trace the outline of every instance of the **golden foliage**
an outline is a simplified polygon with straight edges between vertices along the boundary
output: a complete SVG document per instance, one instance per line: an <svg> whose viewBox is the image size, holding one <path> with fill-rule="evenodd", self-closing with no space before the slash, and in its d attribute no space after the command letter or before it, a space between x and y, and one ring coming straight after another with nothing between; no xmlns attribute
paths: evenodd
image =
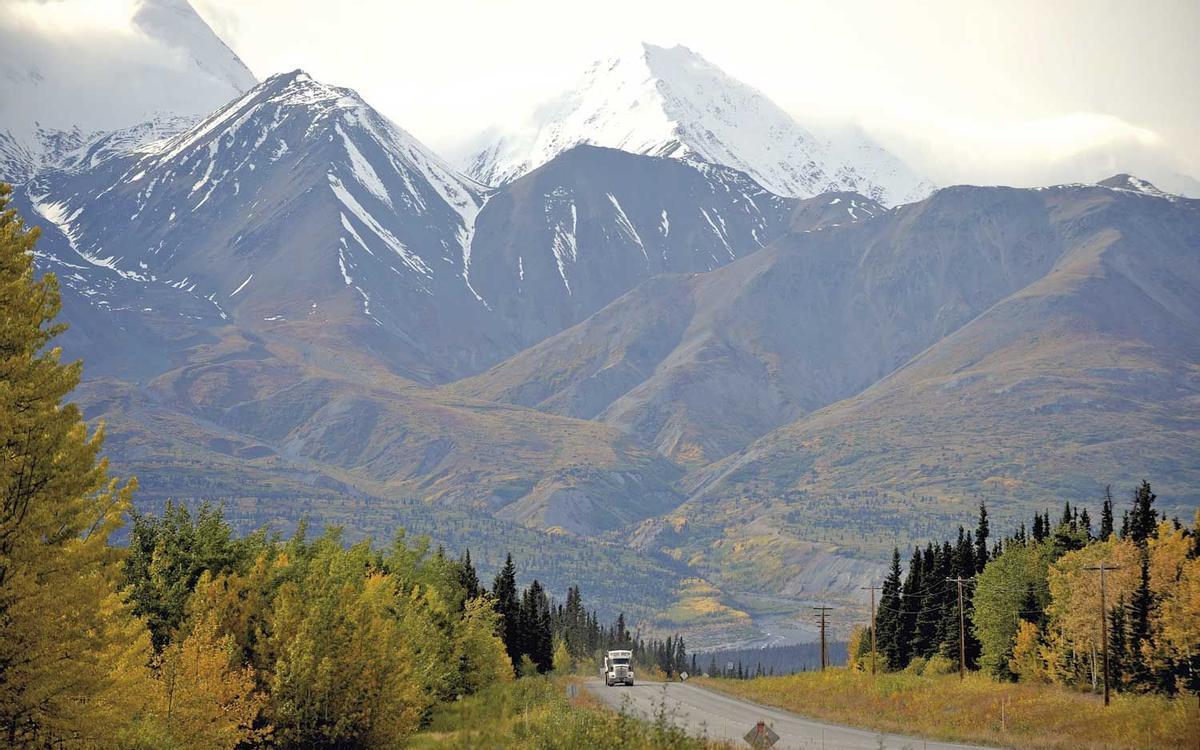
<svg viewBox="0 0 1200 750"><path fill-rule="evenodd" d="M183 641L170 644L156 660L156 715L179 746L191 750L232 750L240 744L265 737L267 731L255 729L255 722L267 698L255 691L254 668L241 666L233 637L219 633L215 617L206 612Z"/></svg>
<svg viewBox="0 0 1200 750"><path fill-rule="evenodd" d="M1013 653L1008 663L1009 670L1023 682L1046 682L1047 675L1042 644L1037 626L1025 620L1020 620L1013 648Z"/></svg>
<svg viewBox="0 0 1200 750"><path fill-rule="evenodd" d="M107 477L105 461L98 460L104 430L89 435L77 407L63 402L78 382L81 364L61 365L60 350L48 344L64 327L53 322L60 308L57 282L50 273L35 282L32 251L37 231L26 231L14 212L7 209L9 188L0 185L0 383L0 742L12 747L106 748L115 746L126 717L138 711L146 693L148 644L143 628L116 593L119 553L106 543L129 504L134 481L122 486Z"/></svg>
<svg viewBox="0 0 1200 750"><path fill-rule="evenodd" d="M1138 585L1140 568L1138 547L1128 539L1113 539L1093 543L1081 549L1064 554L1049 569L1050 604L1047 609L1050 621L1047 631L1052 648L1051 671L1059 681L1067 681L1065 659L1068 652L1088 653L1101 642L1101 592L1099 572L1085 569L1104 563L1118 568L1105 573L1107 605L1111 607L1123 596L1127 601Z"/></svg>

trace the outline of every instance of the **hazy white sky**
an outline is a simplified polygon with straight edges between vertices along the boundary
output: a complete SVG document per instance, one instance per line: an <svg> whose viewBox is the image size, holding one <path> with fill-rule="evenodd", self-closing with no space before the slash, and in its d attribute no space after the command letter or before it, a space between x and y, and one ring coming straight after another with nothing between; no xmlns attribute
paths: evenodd
<svg viewBox="0 0 1200 750"><path fill-rule="evenodd" d="M592 60L617 54L643 40L663 45L684 44L742 80L757 87L802 119L850 118L937 183L988 182L1027 184L1096 179L1122 169L1161 179L1172 172L1200 178L1200 3L1196 0L1045 0L880 2L775 0L731 2L628 0L587 3L552 0L190 0L259 77L301 67L320 80L357 89L370 102L434 149L448 151L491 124L519 120L538 104L567 87ZM108 6L123 0L93 0Z"/></svg>

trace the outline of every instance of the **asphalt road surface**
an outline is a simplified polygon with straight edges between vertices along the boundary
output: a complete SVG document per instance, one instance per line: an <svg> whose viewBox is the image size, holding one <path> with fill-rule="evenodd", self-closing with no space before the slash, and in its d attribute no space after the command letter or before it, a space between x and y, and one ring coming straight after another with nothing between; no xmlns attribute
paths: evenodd
<svg viewBox="0 0 1200 750"><path fill-rule="evenodd" d="M742 737L760 721L765 721L780 737L776 750L937 750L983 750L977 746L931 741L810 720L782 710L759 705L686 683L639 683L630 687L621 686L607 687L598 679L587 682L587 690L611 707L645 718L654 718L665 704L666 713L675 724L694 734L733 741L737 746L746 746Z"/></svg>

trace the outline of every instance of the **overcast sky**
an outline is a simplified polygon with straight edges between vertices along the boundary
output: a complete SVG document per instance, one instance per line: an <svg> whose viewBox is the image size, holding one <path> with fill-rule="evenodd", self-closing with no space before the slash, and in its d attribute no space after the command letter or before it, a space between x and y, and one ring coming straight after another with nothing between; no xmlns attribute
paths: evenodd
<svg viewBox="0 0 1200 750"><path fill-rule="evenodd" d="M570 85L589 63L647 41L662 45L684 44L768 95L803 121L831 118L851 119L935 182L1031 184L1096 179L1122 169L1161 179L1173 172L1200 178L1200 3L1195 0L1047 0L878 2L755 0L737 2L612 0L602 3L538 0L192 0L193 5L259 77L300 67L324 82L349 86L431 147L447 152L489 125L519 120L534 107Z"/></svg>

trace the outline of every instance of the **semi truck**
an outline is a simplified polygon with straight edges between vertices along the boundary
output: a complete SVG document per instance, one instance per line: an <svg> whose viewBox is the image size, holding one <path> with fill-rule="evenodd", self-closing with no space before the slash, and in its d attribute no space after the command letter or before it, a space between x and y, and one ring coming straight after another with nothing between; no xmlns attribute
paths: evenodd
<svg viewBox="0 0 1200 750"><path fill-rule="evenodd" d="M604 657L603 674L606 685L610 687L618 684L622 684L630 686L634 685L634 673L632 663L632 652L628 650L609 650Z"/></svg>

